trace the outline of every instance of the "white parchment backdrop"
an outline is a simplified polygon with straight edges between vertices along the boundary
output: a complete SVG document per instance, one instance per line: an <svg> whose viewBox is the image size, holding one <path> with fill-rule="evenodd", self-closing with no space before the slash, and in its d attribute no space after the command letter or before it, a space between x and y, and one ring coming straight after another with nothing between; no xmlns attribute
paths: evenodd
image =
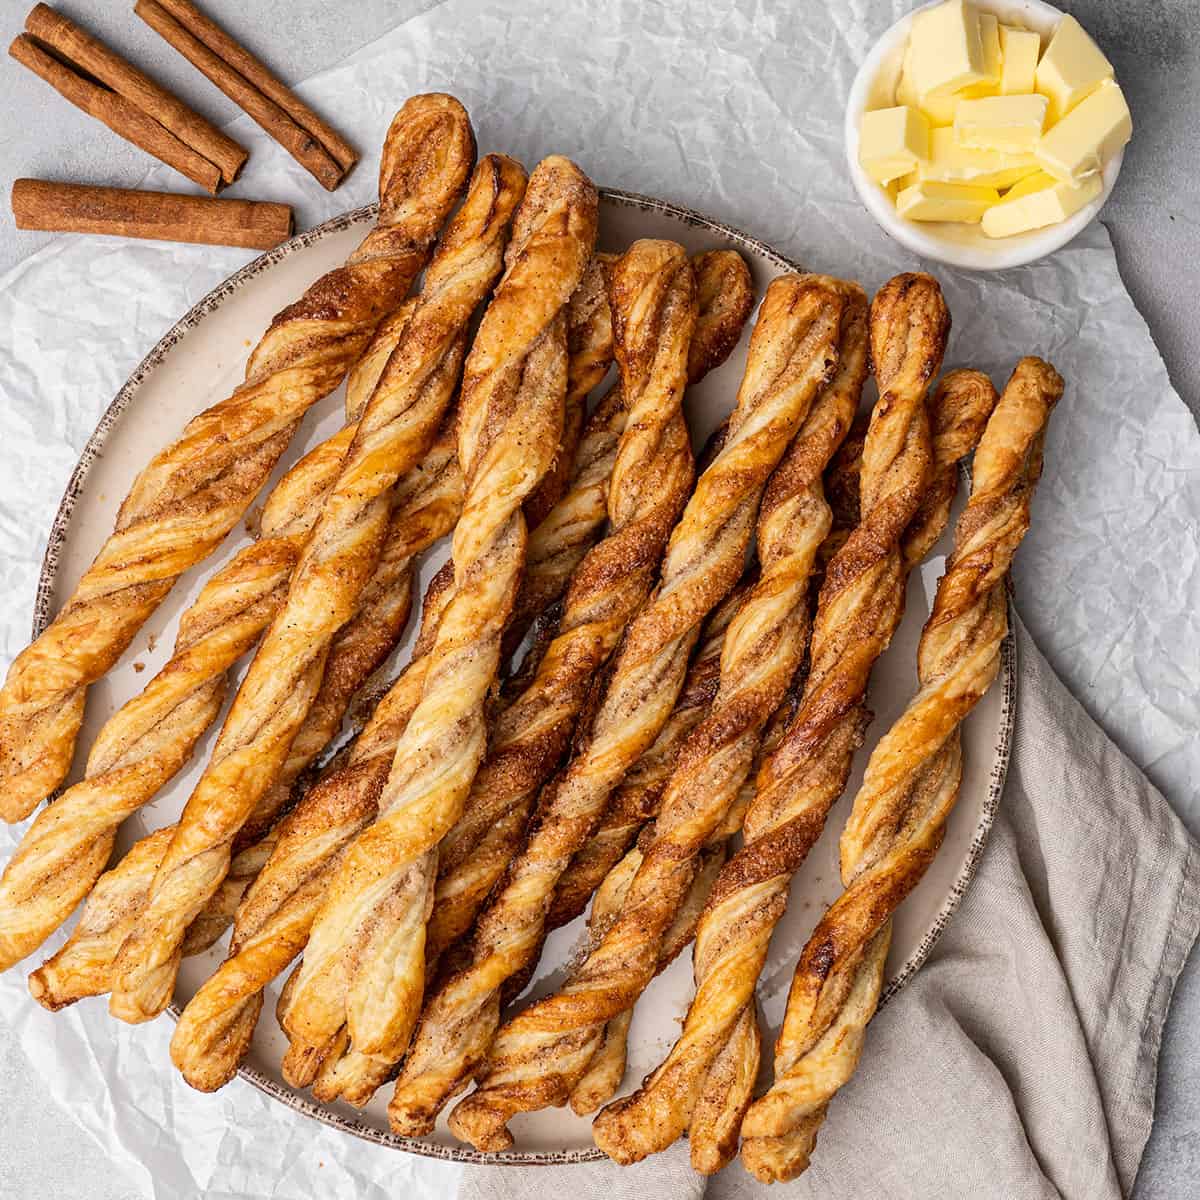
<svg viewBox="0 0 1200 1200"><path fill-rule="evenodd" d="M416 90L453 90L471 110L482 150L505 150L531 164L550 150L569 154L600 183L655 194L735 224L814 269L857 278L869 288L916 262L882 235L854 198L842 161L841 112L853 72L873 39L909 5L861 0L828 5L700 0L691 3L453 0L407 22L298 90L365 149L365 159L346 185L330 196L244 117L231 128L250 150L256 197L306 197L301 211L312 222L371 199L379 144L395 108ZM1200 740L1196 736L1196 681L1200 676L1200 438L1121 282L1107 232L1098 224L1051 260L989 277L938 268L955 322L947 363L980 366L1001 383L1021 353L1051 358L1069 382L1052 426L1045 476L1016 572L1017 602L1039 645L1080 700L1197 828L1200 823ZM24 646L46 531L76 456L106 403L165 328L250 255L240 251L89 239L59 239L0 279L0 571L6 600L0 625L4 662ZM48 1088L150 1193L174 1197L215 1185L219 1195L308 1196L318 1184L322 1194L441 1196L451 1188L459 1169L358 1144L281 1110L238 1080L217 1101L192 1094L165 1065L169 1026L117 1027L96 1004L52 1018L30 1002L21 970L0 977L0 1015L15 1027L44 1072ZM179 177L161 167L148 173L147 185L179 190ZM16 831L0 828L0 851L7 855Z"/></svg>

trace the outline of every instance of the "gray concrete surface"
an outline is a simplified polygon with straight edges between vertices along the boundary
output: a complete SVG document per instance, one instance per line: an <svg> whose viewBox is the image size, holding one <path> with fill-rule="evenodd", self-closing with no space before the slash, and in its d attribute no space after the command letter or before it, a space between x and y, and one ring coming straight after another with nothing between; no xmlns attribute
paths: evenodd
<svg viewBox="0 0 1200 1200"><path fill-rule="evenodd" d="M1137 131L1103 219L1112 233L1123 277L1157 341L1176 387L1194 414L1200 416L1200 307L1192 298L1200 282L1200 191L1194 174L1200 158L1200 11L1195 0L1058 0L1091 30L1109 54L1128 95ZM0 1110L5 1128L0 1163L0 1198L70 1197L82 1200L140 1200L138 1194L78 1132L67 1114L46 1108L35 1074L4 1026L0 1026ZM6 191L14 177L27 176L131 186L143 176L148 159L65 104L40 81L7 59L0 67L0 164ZM255 0L205 0L204 8L249 46L260 49L283 78L296 81L333 64L414 13L432 5L429 0ZM1156 1124L1134 1192L1135 1200L1186 1200L1200 1189L1200 957L1195 953L1178 988L1163 1041ZM57 4L218 123L236 116L236 108L132 15L130 0L72 0ZM43 245L47 235L20 233L0 217L0 272ZM6 41L19 31L32 0L0 0L0 34ZM271 198L251 169L227 194ZM288 38L264 37L262 31L287 27ZM909 6L908 0L895 0L897 15ZM305 225L303 204L297 206L298 224Z"/></svg>

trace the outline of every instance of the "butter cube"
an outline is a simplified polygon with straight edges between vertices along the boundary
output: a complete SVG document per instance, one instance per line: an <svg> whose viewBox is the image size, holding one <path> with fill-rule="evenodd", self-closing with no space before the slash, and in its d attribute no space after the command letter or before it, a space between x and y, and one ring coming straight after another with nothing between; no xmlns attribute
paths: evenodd
<svg viewBox="0 0 1200 1200"><path fill-rule="evenodd" d="M1002 190L1039 171L1038 161L1032 153L1015 154L964 147L957 143L952 128L936 128L930 131L930 155L917 165L917 179L956 184L970 184Z"/></svg>
<svg viewBox="0 0 1200 1200"><path fill-rule="evenodd" d="M931 181L920 181L899 193L896 203L899 215L909 220L978 223L988 209L999 201L999 194L995 188L948 184Z"/></svg>
<svg viewBox="0 0 1200 1200"><path fill-rule="evenodd" d="M988 78L978 11L964 0L946 0L937 7L919 12L914 16L910 41L912 52L912 70L918 93L923 98L932 93L953 93L971 85L986 82Z"/></svg>
<svg viewBox="0 0 1200 1200"><path fill-rule="evenodd" d="M1114 72L1111 64L1075 18L1067 14L1059 24L1036 70L1035 85L1038 92L1048 97L1050 103L1049 120L1052 124L1060 120L1075 106L1100 87L1104 81L1113 78Z"/></svg>
<svg viewBox="0 0 1200 1200"><path fill-rule="evenodd" d="M904 52L902 69L895 91L895 105L900 106L919 107L920 98L912 72L912 46L911 39L906 44Z"/></svg>
<svg viewBox="0 0 1200 1200"><path fill-rule="evenodd" d="M965 147L1018 153L1031 151L1043 132L1048 100L1040 95L1019 96L1000 96L961 100L956 110L954 130L957 141Z"/></svg>
<svg viewBox="0 0 1200 1200"><path fill-rule="evenodd" d="M929 156L929 129L927 120L921 112L909 106L898 106L864 113L860 129L859 161L866 171L876 182L885 185L915 169L918 161Z"/></svg>
<svg viewBox="0 0 1200 1200"><path fill-rule="evenodd" d="M1099 176L1092 176L1078 186L1060 182L1043 171L1016 184L1000 202L988 208L982 216L982 231L987 237L1002 238L1055 224L1074 214L1098 196L1103 188Z"/></svg>
<svg viewBox="0 0 1200 1200"><path fill-rule="evenodd" d="M919 91L912 64L913 53L911 38L905 49L902 69L895 93L895 104L919 108L926 116L931 126L949 126L953 124L954 114L960 96L956 94L932 94L922 97Z"/></svg>
<svg viewBox="0 0 1200 1200"><path fill-rule="evenodd" d="M1002 58L1000 95L1028 94L1035 90L1035 79L1040 49L1040 37L1036 32L1003 25L998 29Z"/></svg>
<svg viewBox="0 0 1200 1200"><path fill-rule="evenodd" d="M1121 88L1115 81L1107 80L1042 136L1034 150L1035 155L1045 171L1060 181L1078 183L1089 176L1099 174L1106 162L1131 139L1132 119Z"/></svg>
<svg viewBox="0 0 1200 1200"><path fill-rule="evenodd" d="M993 14L980 12L979 17L981 38L985 67L988 78L984 81L966 88L962 94L969 97L978 97L999 94L1002 71L1002 53L999 32L999 19Z"/></svg>
<svg viewBox="0 0 1200 1200"><path fill-rule="evenodd" d="M959 102L963 97L959 94L947 94L943 95L934 93L925 96L921 99L919 107L926 117L932 128L952 126Z"/></svg>

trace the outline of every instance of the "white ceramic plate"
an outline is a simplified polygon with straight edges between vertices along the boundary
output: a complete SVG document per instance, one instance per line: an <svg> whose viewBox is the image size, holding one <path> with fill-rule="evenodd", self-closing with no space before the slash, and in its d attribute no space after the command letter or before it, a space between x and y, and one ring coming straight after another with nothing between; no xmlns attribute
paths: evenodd
<svg viewBox="0 0 1200 1200"><path fill-rule="evenodd" d="M317 276L342 261L374 218L371 207L332 220L253 261L208 296L163 338L116 397L83 453L53 527L39 590L35 633L63 602L111 528L117 508L137 470L199 410L227 395L240 379L252 339ZM966 768L961 801L951 817L944 846L926 877L900 910L893 934L886 1001L921 965L965 890L984 845L1003 783L1014 711L1015 678L1011 645L1006 644L1003 675L964 726ZM838 891L836 841L872 743L900 711L915 688L915 648L946 551L945 539L928 563L911 578L905 621L874 673L871 703L877 715L846 796L830 817L828 829L794 884L789 912L777 931L759 992L772 1040L783 1009L793 964L817 916ZM599 1156L591 1142L589 1122L560 1108L529 1115L514 1121L517 1149L485 1158L458 1144L442 1126L429 1138L411 1142L388 1133L385 1087L363 1113L340 1104L323 1108L284 1083L278 1068L286 1044L272 1017L278 987L273 987L242 1076L296 1110L367 1139L438 1157L497 1163L579 1162ZM676 239L691 252L721 247L738 248L750 265L759 297L772 277L795 266L758 241L692 213L644 197L606 192L601 207L601 244L615 251L646 235ZM113 671L92 689L80 745L87 746L112 712L142 688L169 656L179 613L195 596L213 561L189 573L153 617ZM633 1024L628 1082L640 1079L670 1048L691 993L690 957L684 954L646 991ZM749 328L729 361L688 394L688 415L698 444L731 409L746 356ZM185 771L122 828L118 850L177 817L200 772L215 732L211 732ZM562 981L564 966L582 937L582 920L552 935L528 995L542 995ZM275 476L342 423L341 390L311 411ZM176 1000L186 1002L224 954L223 942L205 955L184 961ZM427 554L420 573L422 587L447 557L443 545ZM239 525L217 553L222 562L249 540Z"/></svg>
<svg viewBox="0 0 1200 1200"><path fill-rule="evenodd" d="M902 66L903 55L915 13L941 2L932 0L907 14L883 34L863 62L852 85L845 116L844 136L848 169L859 198L881 227L905 248L936 261L974 270L1000 270L1031 263L1065 246L1097 216L1114 188L1123 161L1124 149L1119 150L1103 167L1101 193L1090 203L1061 223L1003 239L988 238L977 224L908 221L900 217L890 196L868 175L859 162L859 131L863 112L892 105ZM980 10L997 15L1003 23L1021 26L1039 33L1044 47L1065 13L1044 0L978 0Z"/></svg>

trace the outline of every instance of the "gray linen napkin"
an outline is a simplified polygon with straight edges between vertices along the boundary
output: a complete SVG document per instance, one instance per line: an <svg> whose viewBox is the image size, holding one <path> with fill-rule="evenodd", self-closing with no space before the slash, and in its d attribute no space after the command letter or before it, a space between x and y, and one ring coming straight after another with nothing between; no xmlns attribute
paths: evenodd
<svg viewBox="0 0 1200 1200"><path fill-rule="evenodd" d="M1150 1131L1161 1031L1176 979L1200 928L1200 845L1192 839L1163 797L1098 728L1059 681L1019 621L1015 631L1020 678L1014 744L1002 802L977 876L923 969L871 1024L859 1072L833 1103L809 1172L775 1195L855 1200L865 1196L959 1200L1101 1200L1128 1195ZM547 1168L466 1168L458 1200L542 1200L595 1197L760 1200L768 1193L736 1164L708 1181L691 1171L685 1143L629 1169L603 1163Z"/></svg>

